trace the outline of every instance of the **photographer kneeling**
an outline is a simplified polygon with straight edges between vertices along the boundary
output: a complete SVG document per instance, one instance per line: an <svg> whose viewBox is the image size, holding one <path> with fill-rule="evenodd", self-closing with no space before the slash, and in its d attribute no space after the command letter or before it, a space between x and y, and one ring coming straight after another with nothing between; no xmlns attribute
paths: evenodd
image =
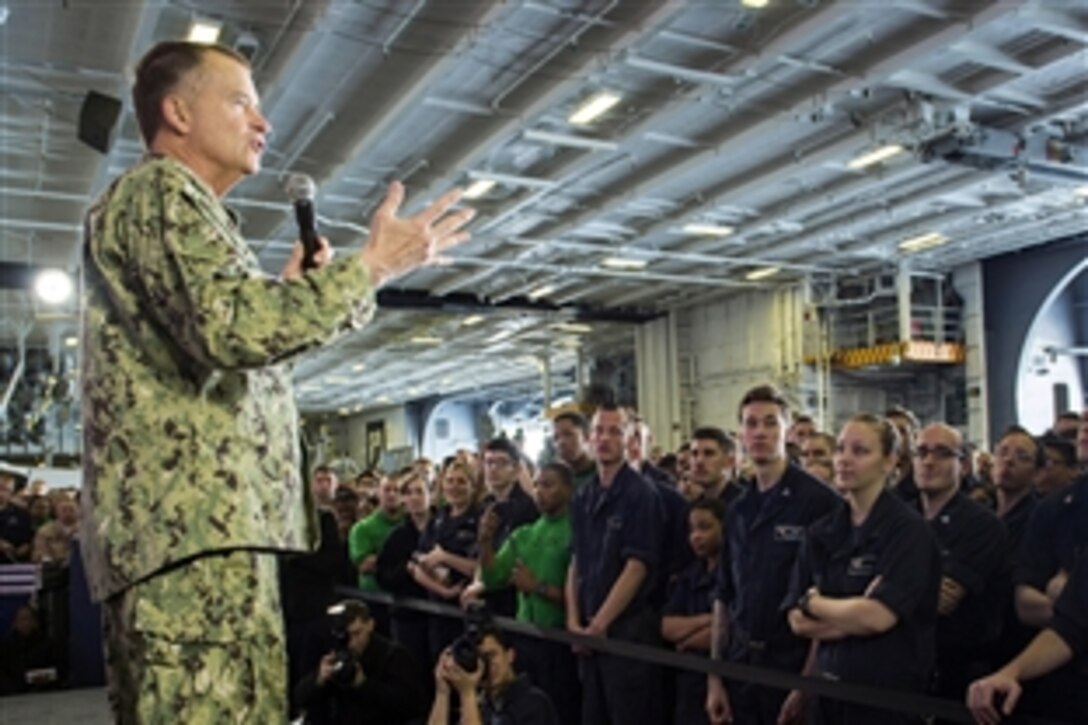
<svg viewBox="0 0 1088 725"><path fill-rule="evenodd" d="M304 722L310 725L335 725L340 723L375 722L392 725L411 722L423 717L426 711L423 676L418 665L404 647L374 632L375 623L366 604L350 600L329 609L335 648L322 658L317 669L301 679L294 690L298 705L305 713Z"/></svg>
<svg viewBox="0 0 1088 725"><path fill-rule="evenodd" d="M531 685L526 677L517 675L514 669L515 650L504 641L504 635L497 629L488 626L481 633L477 650L477 659L473 667L467 667L463 657L460 665L451 648L447 648L440 657L435 670L436 696L427 725L448 725L451 691L456 691L460 700L461 725L559 725L552 702L545 693Z"/></svg>

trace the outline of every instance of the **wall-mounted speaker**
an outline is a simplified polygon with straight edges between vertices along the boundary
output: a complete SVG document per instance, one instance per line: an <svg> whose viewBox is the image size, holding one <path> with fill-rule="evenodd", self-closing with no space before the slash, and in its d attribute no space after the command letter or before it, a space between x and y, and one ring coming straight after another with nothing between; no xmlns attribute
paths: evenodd
<svg viewBox="0 0 1088 725"><path fill-rule="evenodd" d="M122 107L122 100L91 90L85 97L80 111L78 127L78 138L92 148L103 154L108 154L113 135Z"/></svg>

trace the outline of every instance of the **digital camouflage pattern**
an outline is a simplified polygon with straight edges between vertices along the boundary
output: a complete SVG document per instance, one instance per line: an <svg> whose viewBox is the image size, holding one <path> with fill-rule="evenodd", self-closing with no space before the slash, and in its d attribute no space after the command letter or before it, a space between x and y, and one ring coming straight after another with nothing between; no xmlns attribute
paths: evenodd
<svg viewBox="0 0 1088 725"><path fill-rule="evenodd" d="M373 290L365 267L354 253L290 282L266 275L239 233L236 222L212 191L181 162L150 156L116 180L87 215L84 255L85 295L82 360L84 460L83 550L93 597L107 599L172 564L223 549L307 550L314 547L317 527L309 492L301 477L296 407L285 361L347 329L364 324L373 312Z"/></svg>
<svg viewBox="0 0 1088 725"><path fill-rule="evenodd" d="M125 725L132 723L277 723L286 720L287 702L286 662L282 640L282 627L274 557L238 550L229 554L203 557L139 583L107 602L104 611L111 704L117 721Z"/></svg>

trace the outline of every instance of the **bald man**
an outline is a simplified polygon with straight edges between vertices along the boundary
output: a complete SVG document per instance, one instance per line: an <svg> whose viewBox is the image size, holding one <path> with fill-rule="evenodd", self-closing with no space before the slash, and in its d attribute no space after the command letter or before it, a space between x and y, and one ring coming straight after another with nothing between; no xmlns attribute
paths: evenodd
<svg viewBox="0 0 1088 725"><path fill-rule="evenodd" d="M987 650L1000 632L1002 593L1007 591L1007 535L1004 526L994 514L973 501L960 491L965 450L961 433L948 425L937 423L925 427L917 435L913 449L913 475L919 490L918 508L938 538L942 555L942 573L938 612L935 694L960 698L978 668L988 669Z"/></svg>

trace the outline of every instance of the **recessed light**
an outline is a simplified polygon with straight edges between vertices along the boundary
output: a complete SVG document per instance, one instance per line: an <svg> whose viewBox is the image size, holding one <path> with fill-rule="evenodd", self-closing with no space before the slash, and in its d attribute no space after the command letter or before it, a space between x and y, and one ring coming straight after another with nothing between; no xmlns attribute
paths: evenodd
<svg viewBox="0 0 1088 725"><path fill-rule="evenodd" d="M462 322L462 326L473 326L478 324L484 321L484 315L472 315L465 318Z"/></svg>
<svg viewBox="0 0 1088 725"><path fill-rule="evenodd" d="M78 346L79 342L79 338L76 336L67 336L64 341L66 347L70 347L73 348Z"/></svg>
<svg viewBox="0 0 1088 725"><path fill-rule="evenodd" d="M410 339L411 343L419 345L437 345L443 343L445 339L434 336L415 336Z"/></svg>
<svg viewBox="0 0 1088 725"><path fill-rule="evenodd" d="M574 125L588 125L616 105L622 99L619 94L608 91L603 91L591 97L580 106L569 116L568 121Z"/></svg>
<svg viewBox="0 0 1088 725"><path fill-rule="evenodd" d="M355 372L359 372L365 369L365 367L366 367L364 363L358 363L354 365L353 365L351 369Z"/></svg>
<svg viewBox="0 0 1088 725"><path fill-rule="evenodd" d="M746 7L756 9L763 8L767 6L769 0L741 0L741 4Z"/></svg>
<svg viewBox="0 0 1088 725"><path fill-rule="evenodd" d="M194 20L190 27L187 37L188 42L203 44L215 44L218 40L222 30L222 24L211 20Z"/></svg>
<svg viewBox="0 0 1088 725"><path fill-rule="evenodd" d="M681 230L688 234L722 237L728 236L734 233L734 228L729 226L704 223L688 223Z"/></svg>

